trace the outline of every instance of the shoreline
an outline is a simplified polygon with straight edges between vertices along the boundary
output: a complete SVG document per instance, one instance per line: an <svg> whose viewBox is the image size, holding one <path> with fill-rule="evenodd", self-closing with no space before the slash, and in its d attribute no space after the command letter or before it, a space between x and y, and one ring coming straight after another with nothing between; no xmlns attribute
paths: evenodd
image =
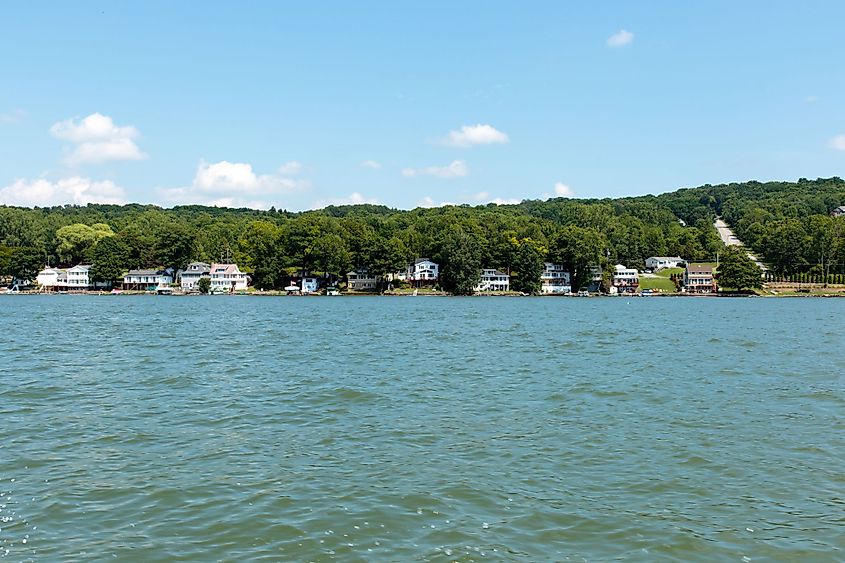
<svg viewBox="0 0 845 563"><path fill-rule="evenodd" d="M805 292L763 293L742 293L732 292L710 293L657 293L644 295L640 294L592 294L588 296L553 294L525 295L513 292L501 293L492 292L461 296L457 296L444 292L428 292L415 294L409 293L369 293L363 292L343 293L332 297L383 297L387 298L404 297L468 297L523 298L527 297L542 298L578 298L582 299L593 298L611 299L628 298L788 298L845 298L845 291L820 293ZM123 297L152 296L165 298L210 297L290 297L301 298L328 297L323 294L292 295L282 291L259 291L224 294L173 293L168 295L159 295L153 292L135 291L123 291L118 294L102 291L46 292L32 291L22 291L10 293L1 292L0 296L96 296Z"/></svg>

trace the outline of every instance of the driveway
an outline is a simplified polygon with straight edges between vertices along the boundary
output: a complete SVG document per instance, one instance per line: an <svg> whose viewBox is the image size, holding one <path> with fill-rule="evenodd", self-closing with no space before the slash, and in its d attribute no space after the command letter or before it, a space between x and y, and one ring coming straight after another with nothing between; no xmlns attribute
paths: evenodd
<svg viewBox="0 0 845 563"><path fill-rule="evenodd" d="M721 239L726 246L737 246L744 247L744 245L734 234L725 222L718 216L714 222L714 226L717 230ZM748 256L763 272L768 271L768 269L753 253L745 251Z"/></svg>

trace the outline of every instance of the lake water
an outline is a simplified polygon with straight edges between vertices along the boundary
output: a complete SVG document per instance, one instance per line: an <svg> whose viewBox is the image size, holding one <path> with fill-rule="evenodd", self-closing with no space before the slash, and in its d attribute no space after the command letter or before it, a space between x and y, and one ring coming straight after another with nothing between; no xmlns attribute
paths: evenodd
<svg viewBox="0 0 845 563"><path fill-rule="evenodd" d="M553 298L307 298L72 296L0 297L0 555L15 561L39 560L498 561L633 560L738 561L845 560L845 299Z"/></svg>

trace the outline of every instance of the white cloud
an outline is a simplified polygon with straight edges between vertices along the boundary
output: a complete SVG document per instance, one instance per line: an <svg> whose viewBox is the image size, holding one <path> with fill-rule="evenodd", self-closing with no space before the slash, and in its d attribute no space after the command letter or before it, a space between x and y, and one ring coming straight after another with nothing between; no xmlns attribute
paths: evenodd
<svg viewBox="0 0 845 563"><path fill-rule="evenodd" d="M417 202L417 207L424 208L431 208L447 206L454 206L458 204L451 202L437 202L429 196L424 196L421 200Z"/></svg>
<svg viewBox="0 0 845 563"><path fill-rule="evenodd" d="M111 117L96 112L78 121L74 118L55 123L50 129L50 133L57 139L68 141L76 146L66 155L66 162L71 165L87 163L100 163L108 161L131 160L141 160L147 157L140 149L134 141L141 136L139 132L134 126L116 126Z"/></svg>
<svg viewBox="0 0 845 563"><path fill-rule="evenodd" d="M482 201L486 200L490 197L490 193L485 191L483 191L472 195L471 198L476 201Z"/></svg>
<svg viewBox="0 0 845 563"><path fill-rule="evenodd" d="M373 169L381 169L382 165L378 162L373 160L366 160L361 163L361 167Z"/></svg>
<svg viewBox="0 0 845 563"><path fill-rule="evenodd" d="M466 148L478 145L497 144L504 144L509 142L508 135L487 124L475 124L477 125L462 126L460 130L452 130L446 137L441 140L441 144L446 146Z"/></svg>
<svg viewBox="0 0 845 563"><path fill-rule="evenodd" d="M461 160L456 160L447 166L443 167L439 167L433 166L421 168L406 168L402 170L402 174L407 177L425 176L426 175L444 178L449 178L464 177L469 174L469 170L465 162Z"/></svg>
<svg viewBox="0 0 845 563"><path fill-rule="evenodd" d="M556 182L554 186L554 192L557 197L563 197L570 198L574 196L574 192L570 186L561 182Z"/></svg>
<svg viewBox="0 0 845 563"><path fill-rule="evenodd" d="M845 151L845 134L839 134L830 139L829 144L830 148L841 151Z"/></svg>
<svg viewBox="0 0 845 563"><path fill-rule="evenodd" d="M284 164L277 170L280 175L294 175L298 174L302 172L304 168L303 164L297 161L291 161Z"/></svg>
<svg viewBox="0 0 845 563"><path fill-rule="evenodd" d="M381 203L377 198L368 198L358 192L354 192L347 197L337 198L330 198L323 200L317 201L313 203L313 208L319 209L331 205L337 206L348 205L372 204L377 205Z"/></svg>
<svg viewBox="0 0 845 563"><path fill-rule="evenodd" d="M311 186L307 180L296 180L275 175L257 175L249 163L235 163L224 161L209 163L202 161L198 166L192 185L188 187L164 188L158 190L160 196L170 204L195 204L230 207L268 208L273 205L279 206L281 198L290 194L306 190Z"/></svg>
<svg viewBox="0 0 845 563"><path fill-rule="evenodd" d="M0 124L10 124L17 123L23 120L26 114L22 109L16 109L10 112L0 113Z"/></svg>
<svg viewBox="0 0 845 563"><path fill-rule="evenodd" d="M41 178L33 180L19 179L10 185L0 189L0 204L32 207L37 206L42 207L68 204L85 205L89 203L120 204L125 202L125 191L111 181L94 181L88 178L74 176L53 182L49 180Z"/></svg>
<svg viewBox="0 0 845 563"><path fill-rule="evenodd" d="M498 205L515 205L521 203L521 200L517 198L510 198L506 199L500 198L495 198L489 202Z"/></svg>
<svg viewBox="0 0 845 563"><path fill-rule="evenodd" d="M607 40L607 46L614 48L618 47L622 47L628 45L632 43L634 39L634 34L630 32L623 29L618 32L610 36Z"/></svg>
<svg viewBox="0 0 845 563"><path fill-rule="evenodd" d="M809 95L804 98L805 103L814 103L818 101L818 97L815 95Z"/></svg>

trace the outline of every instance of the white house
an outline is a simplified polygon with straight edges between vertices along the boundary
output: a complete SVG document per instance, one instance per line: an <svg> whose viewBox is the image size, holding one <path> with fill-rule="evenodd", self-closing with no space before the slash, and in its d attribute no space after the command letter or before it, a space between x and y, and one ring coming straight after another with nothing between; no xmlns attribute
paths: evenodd
<svg viewBox="0 0 845 563"><path fill-rule="evenodd" d="M40 272L39 272L36 279L37 285L50 290L57 289L67 286L67 271L63 269L46 267Z"/></svg>
<svg viewBox="0 0 845 563"><path fill-rule="evenodd" d="M210 291L213 293L230 293L236 291L246 291L248 284L248 276L245 272L241 272L236 264L212 264L210 270Z"/></svg>
<svg viewBox="0 0 845 563"><path fill-rule="evenodd" d="M435 285L439 277L439 265L427 258L417 258L414 263L409 265L405 279L410 282L412 286ZM403 279L401 276L397 279Z"/></svg>
<svg viewBox="0 0 845 563"><path fill-rule="evenodd" d="M655 271L667 268L674 268L681 267L679 266L685 262L681 257L663 257L653 256L646 259L645 262L645 267Z"/></svg>
<svg viewBox="0 0 845 563"><path fill-rule="evenodd" d="M845 216L845 204L834 209L831 213L832 216L835 217Z"/></svg>
<svg viewBox="0 0 845 563"><path fill-rule="evenodd" d="M177 275L179 285L183 291L188 292L198 290L198 282L202 277L210 278L211 265L206 263L198 262L193 262L187 265L186 270L181 270Z"/></svg>
<svg viewBox="0 0 845 563"><path fill-rule="evenodd" d="M96 283L91 279L90 274L91 265L83 265L81 264L67 269L67 278L66 287L68 291L80 290L78 291L96 289L109 287L107 283L101 282Z"/></svg>
<svg viewBox="0 0 845 563"><path fill-rule="evenodd" d="M615 267L615 271L613 277L613 285L620 293L629 292L635 292L639 285L639 274L636 269L628 268L618 263Z"/></svg>
<svg viewBox="0 0 845 563"><path fill-rule="evenodd" d="M567 294L571 292L571 287L570 274L563 265L546 262L541 276L541 292L545 294Z"/></svg>
<svg viewBox="0 0 845 563"><path fill-rule="evenodd" d="M346 273L347 281L347 286L349 290L362 291L371 291L376 289L377 283L377 278L364 269L359 271L351 271Z"/></svg>
<svg viewBox="0 0 845 563"><path fill-rule="evenodd" d="M481 275L479 283L474 289L475 292L486 292L509 291L510 287L509 281L510 277L508 274L499 271L495 269L483 269Z"/></svg>
<svg viewBox="0 0 845 563"><path fill-rule="evenodd" d="M168 288L173 282L172 269L159 270L153 269L133 269L123 276L123 289L146 291L157 291L162 288Z"/></svg>

